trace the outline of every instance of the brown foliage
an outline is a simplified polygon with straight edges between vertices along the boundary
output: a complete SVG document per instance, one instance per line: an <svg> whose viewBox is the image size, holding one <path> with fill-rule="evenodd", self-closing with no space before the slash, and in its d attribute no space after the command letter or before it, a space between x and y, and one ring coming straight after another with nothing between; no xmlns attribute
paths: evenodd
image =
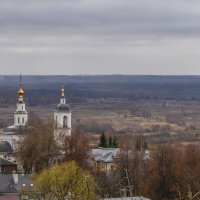
<svg viewBox="0 0 200 200"><path fill-rule="evenodd" d="M149 178L147 183L148 187L148 192L151 196L152 198L156 200L167 199L174 199L174 195L176 191L174 191L176 183L176 174L175 176L176 169L175 171L176 167L177 149L172 145L159 145L152 151L151 155L151 159L149 162Z"/></svg>
<svg viewBox="0 0 200 200"><path fill-rule="evenodd" d="M54 139L54 133L53 122L51 121L44 121L44 122L39 119L34 119L29 127L24 134L25 134L25 138L19 146L19 158L20 162L24 165L25 172L29 172L29 174L32 170L37 172L49 166L51 163L54 157L58 155L59 150Z"/></svg>
<svg viewBox="0 0 200 200"><path fill-rule="evenodd" d="M76 132L73 132L71 137L67 137L65 138L64 147L64 152L65 156L64 160L67 161L75 161L79 166L83 168L87 168L89 167L88 163L90 147L89 148L90 136L85 133L82 133L78 131L74 131Z"/></svg>
<svg viewBox="0 0 200 200"><path fill-rule="evenodd" d="M154 200L173 200L171 199L193 200L200 199L200 148L199 144L191 144L186 146L179 143L155 145L150 150L150 155L149 159L145 158L144 151L137 151L133 142L125 140L121 144L121 150L116 160L117 170L109 173L99 172L96 176L97 181L100 188L100 194L102 197L107 196L111 197L122 196L144 196Z"/></svg>

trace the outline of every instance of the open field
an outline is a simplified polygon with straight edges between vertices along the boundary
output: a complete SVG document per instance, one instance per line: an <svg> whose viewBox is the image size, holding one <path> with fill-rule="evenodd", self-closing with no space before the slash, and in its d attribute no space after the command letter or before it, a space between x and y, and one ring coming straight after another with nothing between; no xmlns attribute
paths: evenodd
<svg viewBox="0 0 200 200"><path fill-rule="evenodd" d="M83 127L87 132L91 132L93 134L98 134L104 131L107 133L116 133L120 135L137 136L144 136L149 142L166 142L174 140L189 141L198 140L200 135L200 101L170 101L156 100L146 101L142 100L138 101L132 101L125 99L88 99L83 103L70 103L72 111L72 119L73 127ZM31 113L36 114L44 119L53 117L53 111L56 106L54 103L53 105L43 106L27 107L27 110ZM2 127L12 124L13 118L13 113L15 110L15 106L7 106L9 107L0 106L0 119Z"/></svg>
<svg viewBox="0 0 200 200"><path fill-rule="evenodd" d="M110 76L23 76L23 87L25 91L25 100L29 114L34 113L43 118L53 118L53 111L59 101L61 84L64 84L67 99L72 109L72 118L73 128L79 128L85 132L89 132L94 135L99 134L103 131L109 134L116 134L120 137L126 136L132 138L142 136L151 143L178 141L185 142L198 141L200 132L200 76L144 76L112 75ZM18 76L1 76L0 81L0 130L13 123L13 112L16 110L15 105L17 100L18 80Z"/></svg>

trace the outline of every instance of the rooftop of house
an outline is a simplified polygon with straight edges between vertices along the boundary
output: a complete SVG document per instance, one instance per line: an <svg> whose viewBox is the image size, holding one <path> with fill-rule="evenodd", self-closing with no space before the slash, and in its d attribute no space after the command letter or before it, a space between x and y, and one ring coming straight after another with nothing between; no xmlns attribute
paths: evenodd
<svg viewBox="0 0 200 200"><path fill-rule="evenodd" d="M116 157L120 150L119 148L103 148L99 147L98 149L92 149L92 153L91 151L92 156L96 162L112 163L114 158Z"/></svg>
<svg viewBox="0 0 200 200"><path fill-rule="evenodd" d="M32 190L33 186L33 184L29 177L25 175L19 174L0 174L0 194L14 194L18 193L24 189L30 191Z"/></svg>

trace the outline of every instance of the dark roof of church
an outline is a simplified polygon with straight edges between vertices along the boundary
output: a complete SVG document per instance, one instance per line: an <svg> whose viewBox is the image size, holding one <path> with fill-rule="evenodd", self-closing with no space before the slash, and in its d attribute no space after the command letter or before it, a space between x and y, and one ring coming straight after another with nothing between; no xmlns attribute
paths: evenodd
<svg viewBox="0 0 200 200"><path fill-rule="evenodd" d="M1 141L0 144L0 152L3 153L12 153L12 151L13 153L12 148L9 143L5 141Z"/></svg>
<svg viewBox="0 0 200 200"><path fill-rule="evenodd" d="M27 128L30 128L30 126L16 126L12 125L14 126L8 126L3 133L3 135L23 135Z"/></svg>
<svg viewBox="0 0 200 200"><path fill-rule="evenodd" d="M6 132L18 132L19 131L19 127L14 126L10 126L6 128L5 131Z"/></svg>
<svg viewBox="0 0 200 200"><path fill-rule="evenodd" d="M57 110L60 111L70 111L70 108L68 104L60 104L57 106Z"/></svg>

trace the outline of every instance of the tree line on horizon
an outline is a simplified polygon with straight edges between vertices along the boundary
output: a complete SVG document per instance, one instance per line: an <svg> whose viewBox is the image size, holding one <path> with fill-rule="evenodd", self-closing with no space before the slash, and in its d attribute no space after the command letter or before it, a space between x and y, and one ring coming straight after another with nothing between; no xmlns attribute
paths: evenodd
<svg viewBox="0 0 200 200"><path fill-rule="evenodd" d="M77 76L75 81L64 82L66 87L66 93L71 101L84 101L85 98L126 98L132 100L156 100L160 99L165 100L200 100L200 83L200 79L192 77L188 78L185 77L181 79L175 78L165 77L164 79L157 77L151 77L149 78L141 77L133 79L127 77L120 81L119 77L112 78L112 81L104 81L104 79L100 79L99 81L80 81ZM60 86L62 83L58 84L60 80L52 82L52 79L43 80L40 78L36 78L29 82L27 80L27 84L28 85L24 84L25 96L26 101L29 106L46 105L52 104L57 102L60 95ZM16 103L17 95L16 90L17 92L18 87L16 83L17 79L14 81L2 81L0 85L0 103L3 104L10 105Z"/></svg>

